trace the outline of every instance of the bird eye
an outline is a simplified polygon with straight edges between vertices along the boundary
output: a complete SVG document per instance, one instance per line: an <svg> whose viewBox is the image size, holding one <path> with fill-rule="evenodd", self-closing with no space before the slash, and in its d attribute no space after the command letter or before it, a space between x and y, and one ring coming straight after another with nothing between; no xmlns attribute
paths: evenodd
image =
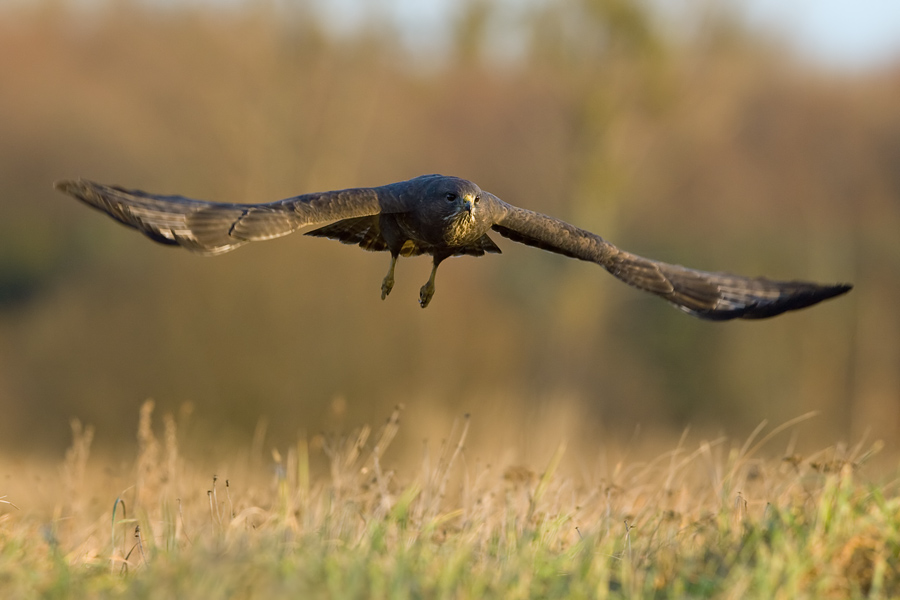
<svg viewBox="0 0 900 600"><path fill-rule="evenodd" d="M481 197L480 195L476 195L474 199L474 203L478 203L481 199Z"/></svg>
<svg viewBox="0 0 900 600"><path fill-rule="evenodd" d="M452 201L456 200L457 196L456 194L452 192L448 192L446 195L447 200L452 202Z"/></svg>

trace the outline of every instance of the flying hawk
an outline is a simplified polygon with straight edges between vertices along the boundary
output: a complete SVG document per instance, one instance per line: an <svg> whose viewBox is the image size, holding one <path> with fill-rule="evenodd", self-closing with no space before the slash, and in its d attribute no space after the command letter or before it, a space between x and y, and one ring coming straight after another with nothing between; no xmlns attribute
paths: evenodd
<svg viewBox="0 0 900 600"><path fill-rule="evenodd" d="M163 244L176 245L211 256L232 250L248 242L276 238L310 225L320 225L305 235L327 237L371 251L390 251L390 266L381 286L383 300L394 286L394 272L398 256L433 255L432 275L420 290L419 303L424 309L435 293L435 273L440 263L448 257L501 252L487 234L491 229L511 240L581 260L597 263L623 282L659 296L685 312L704 319L717 320L765 318L806 307L850 291L851 284L825 285L799 281L780 281L701 271L647 259L624 251L592 233L552 217L505 203L468 180L440 175L427 175L383 186L306 194L267 204L238 204L207 202L174 195L165 196L80 180L57 182L55 187Z"/></svg>

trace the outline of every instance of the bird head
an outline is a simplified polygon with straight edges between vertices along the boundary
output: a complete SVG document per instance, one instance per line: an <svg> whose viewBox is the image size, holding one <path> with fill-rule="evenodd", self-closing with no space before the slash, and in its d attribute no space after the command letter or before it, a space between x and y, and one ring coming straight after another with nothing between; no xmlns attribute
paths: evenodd
<svg viewBox="0 0 900 600"><path fill-rule="evenodd" d="M454 222L461 225L475 223L477 214L480 210L480 203L483 191L475 184L463 179L452 177L442 177L433 183L430 195L433 202L439 206L445 220Z"/></svg>
<svg viewBox="0 0 900 600"><path fill-rule="evenodd" d="M490 204L481 199L487 195L475 184L467 180L455 177L435 175L426 175L414 179L404 184L404 193L415 196L416 202L410 216L406 217L407 224L412 226L422 238L430 243L451 247L468 245L486 233L491 226Z"/></svg>

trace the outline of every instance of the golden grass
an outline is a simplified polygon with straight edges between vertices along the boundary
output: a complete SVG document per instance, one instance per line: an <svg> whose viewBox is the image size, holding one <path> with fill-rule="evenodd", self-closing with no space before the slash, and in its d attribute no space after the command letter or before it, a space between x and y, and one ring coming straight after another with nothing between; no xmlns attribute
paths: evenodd
<svg viewBox="0 0 900 600"><path fill-rule="evenodd" d="M180 454L176 420L165 416L161 439L154 434L151 401L141 409L136 460L127 464L89 459L93 430L73 421L73 441L56 478L47 477L33 496L0 497L0 587L16 596L257 597L292 594L307 597L684 597L844 597L900 593L898 564L900 503L895 485L862 484L862 466L880 447L831 448L805 458L790 452L784 457L760 458L782 426L757 440L760 430L739 447L720 439L689 446L686 440L650 461L616 461L603 477L566 475L572 457L562 443L543 465L507 464L496 470L476 462L466 444L470 419L458 419L436 457L424 454L420 467L409 473L395 471L384 456L399 427L399 407L380 430L364 427L348 435L299 439L294 446L263 459L257 448L217 458L220 469L212 471ZM31 477L39 465L23 463L15 477ZM319 454L326 459L326 469L315 468Z"/></svg>

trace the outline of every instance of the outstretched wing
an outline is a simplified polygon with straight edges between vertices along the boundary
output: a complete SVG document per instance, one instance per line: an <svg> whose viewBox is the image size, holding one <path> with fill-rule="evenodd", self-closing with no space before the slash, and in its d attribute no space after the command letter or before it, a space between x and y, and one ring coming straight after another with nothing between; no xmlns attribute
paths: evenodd
<svg viewBox="0 0 900 600"><path fill-rule="evenodd" d="M598 263L620 280L638 288L658 295L689 314L709 320L726 320L736 318L754 319L774 316L790 310L800 309L847 292L853 287L847 284L827 285L798 281L775 281L760 277L751 278L725 273L700 271L644 258L621 250L594 234L548 216L507 204L492 195L488 195L492 201L493 229L509 239L574 258Z"/></svg>
<svg viewBox="0 0 900 600"><path fill-rule="evenodd" d="M224 253L248 242L276 238L290 233L304 226L387 212L401 212L406 209L405 201L388 186L377 188L360 188L303 195L268 204L236 204L201 201L175 195L158 195L80 180L56 182L56 188L109 215L116 220L140 231L156 242L182 246L190 250L210 255Z"/></svg>

